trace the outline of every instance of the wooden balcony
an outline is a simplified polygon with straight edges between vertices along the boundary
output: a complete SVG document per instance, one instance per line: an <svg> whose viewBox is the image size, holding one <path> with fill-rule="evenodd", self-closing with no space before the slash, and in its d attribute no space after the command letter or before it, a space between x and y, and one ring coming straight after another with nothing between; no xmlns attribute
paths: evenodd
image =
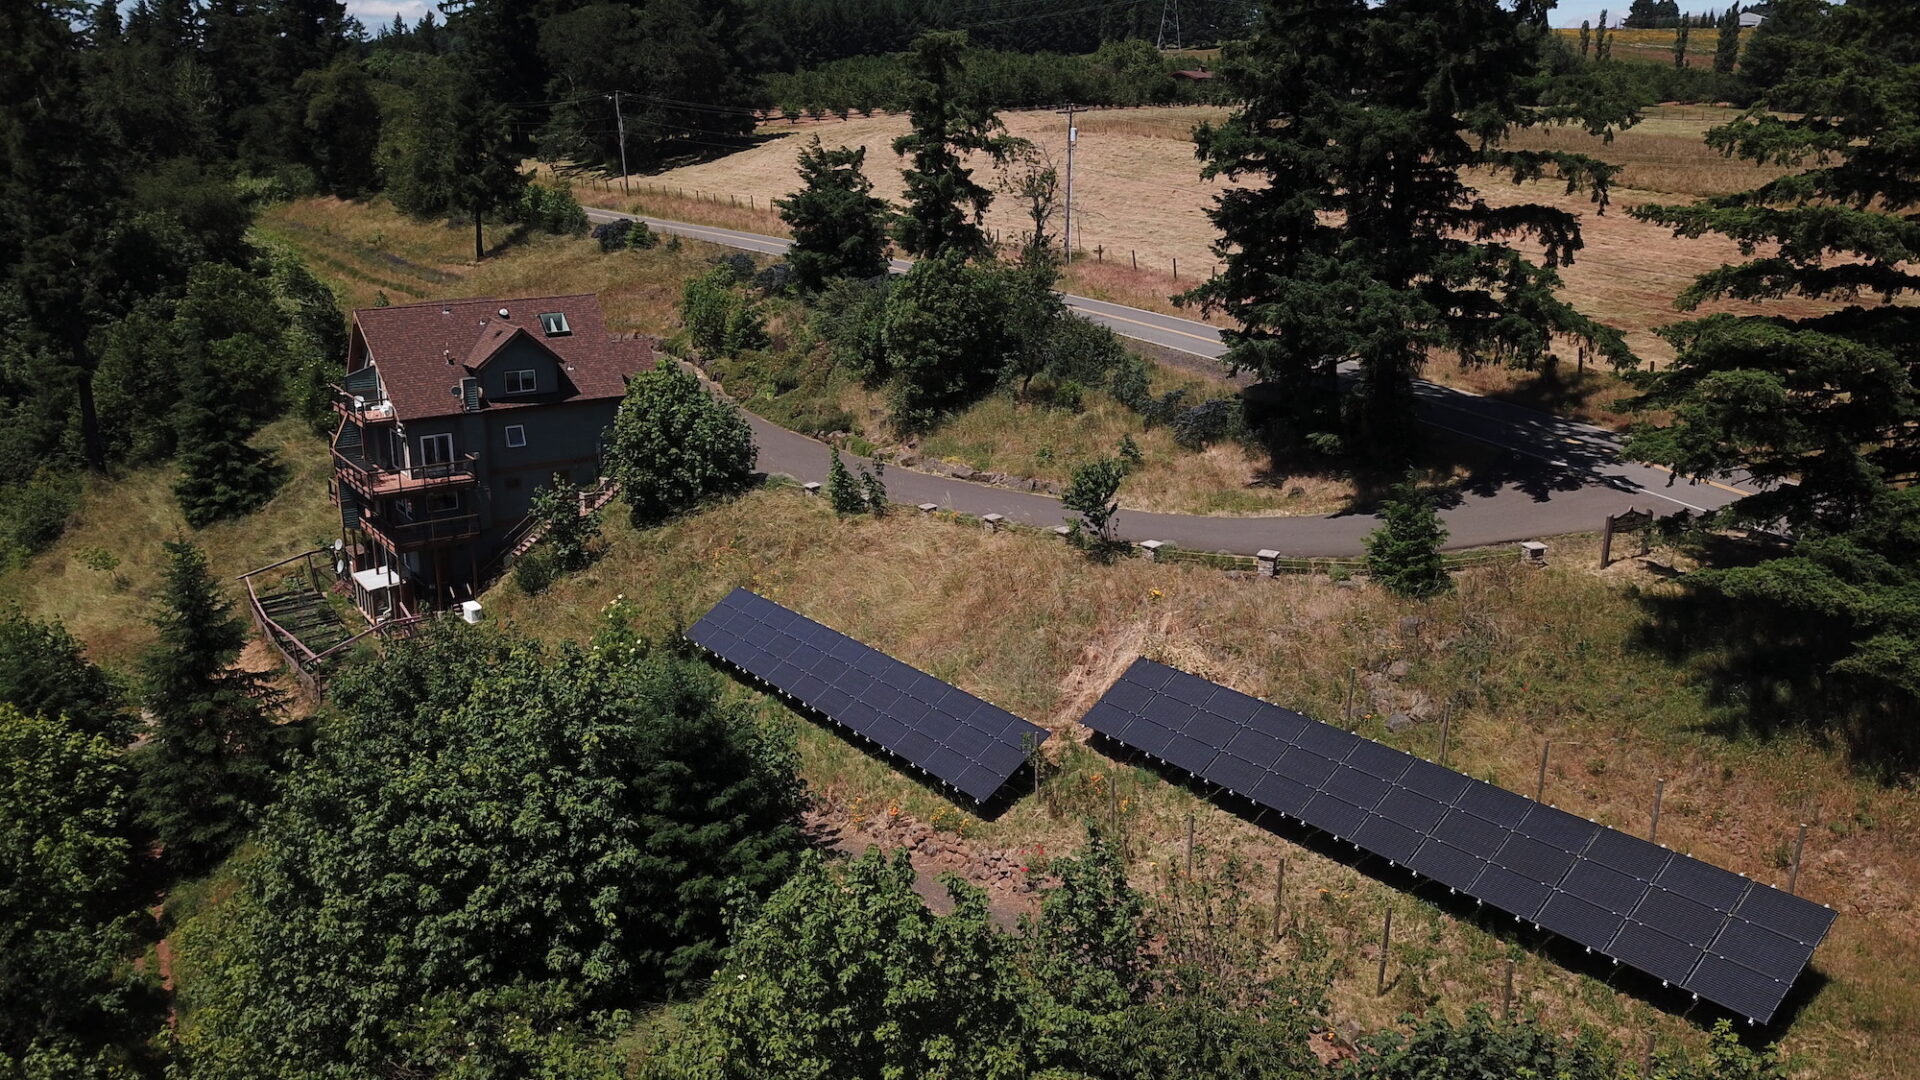
<svg viewBox="0 0 1920 1080"><path fill-rule="evenodd" d="M359 527L391 550L401 553L437 545L454 543L476 537L480 531L478 514L430 518L409 522L389 521L365 515L359 521Z"/></svg>
<svg viewBox="0 0 1920 1080"><path fill-rule="evenodd" d="M376 498L439 490L476 483L476 455L469 453L460 455L448 462L402 468L387 468L351 458L335 450L333 454L336 466L336 474L369 498Z"/></svg>
<svg viewBox="0 0 1920 1080"><path fill-rule="evenodd" d="M362 426L395 421L395 412L391 400L371 400L362 396L336 392L333 401L335 412Z"/></svg>

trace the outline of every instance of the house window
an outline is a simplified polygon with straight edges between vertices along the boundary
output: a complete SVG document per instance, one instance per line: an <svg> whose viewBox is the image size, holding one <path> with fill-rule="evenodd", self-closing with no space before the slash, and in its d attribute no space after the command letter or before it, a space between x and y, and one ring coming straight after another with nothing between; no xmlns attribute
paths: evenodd
<svg viewBox="0 0 1920 1080"><path fill-rule="evenodd" d="M545 333L548 337L569 335L571 330L565 314L561 312L541 313L539 319Z"/></svg>
<svg viewBox="0 0 1920 1080"><path fill-rule="evenodd" d="M423 435L419 441L421 452L421 465L426 466L446 465L452 462L454 456L453 445L453 438L451 434Z"/></svg>
<svg viewBox="0 0 1920 1080"><path fill-rule="evenodd" d="M524 425L510 425L505 428L506 445L510 448L520 448L525 447L527 443Z"/></svg>
<svg viewBox="0 0 1920 1080"><path fill-rule="evenodd" d="M510 394L521 394L534 392L537 387L536 373L533 369L506 371L505 378L505 393Z"/></svg>
<svg viewBox="0 0 1920 1080"><path fill-rule="evenodd" d="M432 494L428 499L428 509L430 514L443 514L459 510L461 506L460 494L456 492Z"/></svg>

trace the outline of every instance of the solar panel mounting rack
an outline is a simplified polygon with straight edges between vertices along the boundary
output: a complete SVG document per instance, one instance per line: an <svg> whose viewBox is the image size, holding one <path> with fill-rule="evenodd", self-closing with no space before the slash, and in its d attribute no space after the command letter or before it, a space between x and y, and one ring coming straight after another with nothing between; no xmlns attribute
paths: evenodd
<svg viewBox="0 0 1920 1080"><path fill-rule="evenodd" d="M686 632L687 639L780 695L877 746L980 804L999 791L1049 733L1044 729L746 589L737 587Z"/></svg>
<svg viewBox="0 0 1920 1080"><path fill-rule="evenodd" d="M1097 702L1082 721L1095 732L1259 806L1308 825L1486 904L1757 1022L1769 1023L1835 919L1833 910L1717 867L1153 661L1140 659Z"/></svg>

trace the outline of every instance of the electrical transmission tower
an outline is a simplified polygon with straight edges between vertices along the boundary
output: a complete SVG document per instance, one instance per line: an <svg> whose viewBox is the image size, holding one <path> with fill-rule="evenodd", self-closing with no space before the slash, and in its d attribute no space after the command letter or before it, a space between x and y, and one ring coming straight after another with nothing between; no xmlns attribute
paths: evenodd
<svg viewBox="0 0 1920 1080"><path fill-rule="evenodd" d="M1178 0L1164 0L1162 16L1156 46L1160 49L1168 48L1170 32L1172 47L1178 49L1182 47L1179 7Z"/></svg>

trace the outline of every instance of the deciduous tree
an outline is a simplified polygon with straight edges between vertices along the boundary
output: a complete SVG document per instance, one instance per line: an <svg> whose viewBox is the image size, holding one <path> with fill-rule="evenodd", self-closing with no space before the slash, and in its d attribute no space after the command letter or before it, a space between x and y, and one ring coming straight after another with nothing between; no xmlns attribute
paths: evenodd
<svg viewBox="0 0 1920 1080"><path fill-rule="evenodd" d="M664 998L706 980L719 964L727 906L767 896L796 866L802 793L791 743L744 708L722 704L715 677L705 666L658 650L560 648L551 654L529 642L446 622L335 679L330 692L339 712L259 833L256 853L237 867L242 889L225 924L184 946L202 972L199 1005L182 1037L200 1075L230 1077L349 1074L606 1075L586 1040L604 1035L592 1014Z"/></svg>
<svg viewBox="0 0 1920 1080"><path fill-rule="evenodd" d="M84 1076L113 1076L128 1060L134 985L126 967L135 901L128 888L131 854L127 825L127 776L120 750L102 738L72 728L55 717L31 716L0 702L0 1072L16 1075L83 1075L34 1069L60 1057L93 1063Z"/></svg>
<svg viewBox="0 0 1920 1080"><path fill-rule="evenodd" d="M696 376L670 361L632 378L614 423L608 453L608 470L620 483L635 524L648 525L689 510L708 499L738 492L750 484L757 453L751 430L737 407L707 392Z"/></svg>

